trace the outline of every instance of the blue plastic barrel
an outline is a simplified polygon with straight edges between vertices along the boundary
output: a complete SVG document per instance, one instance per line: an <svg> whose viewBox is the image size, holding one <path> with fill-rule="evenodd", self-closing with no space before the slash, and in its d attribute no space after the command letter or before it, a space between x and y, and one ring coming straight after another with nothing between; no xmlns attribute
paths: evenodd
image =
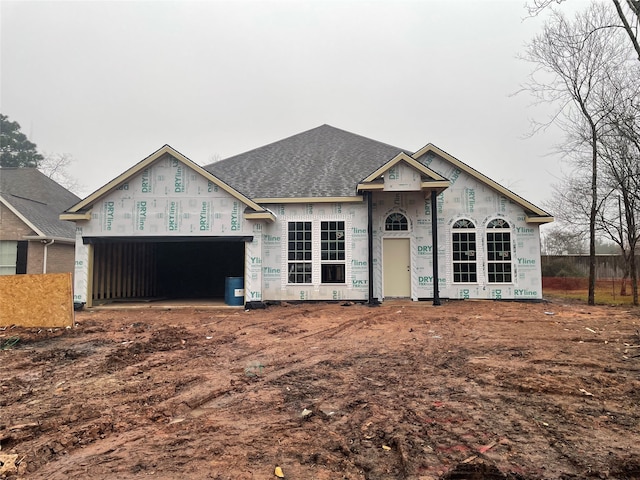
<svg viewBox="0 0 640 480"><path fill-rule="evenodd" d="M242 306L244 303L244 277L225 277L225 304L232 306Z"/></svg>

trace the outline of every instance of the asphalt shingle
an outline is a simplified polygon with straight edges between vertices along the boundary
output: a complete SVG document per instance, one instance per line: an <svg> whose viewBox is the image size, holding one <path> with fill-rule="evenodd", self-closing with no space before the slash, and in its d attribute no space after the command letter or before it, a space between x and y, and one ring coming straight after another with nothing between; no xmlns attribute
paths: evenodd
<svg viewBox="0 0 640 480"><path fill-rule="evenodd" d="M356 195L357 184L368 175L402 151L406 150L380 142L327 125L323 125L316 128L223 160L203 167L238 191L250 198L278 198L349 196Z"/></svg>
<svg viewBox="0 0 640 480"><path fill-rule="evenodd" d="M0 196L47 237L75 239L75 225L71 222L59 220L59 215L80 200L77 196L34 168L0 168Z"/></svg>

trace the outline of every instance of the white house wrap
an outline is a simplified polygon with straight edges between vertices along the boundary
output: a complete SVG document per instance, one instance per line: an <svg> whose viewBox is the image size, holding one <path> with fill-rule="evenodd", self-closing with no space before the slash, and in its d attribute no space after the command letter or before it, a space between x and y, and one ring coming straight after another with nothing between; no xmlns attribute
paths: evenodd
<svg viewBox="0 0 640 480"><path fill-rule="evenodd" d="M77 222L75 301L89 305L100 302L137 298L223 298L225 277L243 277L245 302L328 300L381 301L392 296L418 300L446 298L541 299L539 225L554 220L550 215L431 144L412 154L401 149L325 125L202 168L166 145L62 214L60 218Z"/></svg>

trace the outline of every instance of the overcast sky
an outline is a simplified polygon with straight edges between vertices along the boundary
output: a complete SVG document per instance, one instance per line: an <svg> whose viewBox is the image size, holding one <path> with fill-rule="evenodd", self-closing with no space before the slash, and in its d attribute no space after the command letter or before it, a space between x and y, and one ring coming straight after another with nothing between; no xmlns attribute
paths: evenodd
<svg viewBox="0 0 640 480"><path fill-rule="evenodd" d="M255 148L326 123L330 125L413 151L430 142L540 206L548 198L560 172L558 155L548 155L560 138L552 132L525 140L532 118L540 119L546 113L530 106L532 100L527 94L513 96L533 67L516 57L540 28L543 18L525 19L524 0L418 1L156 2L41 2L1 0L1 56L0 111L18 123L42 153L69 154L76 160L69 171L85 187L77 193L84 197L167 143L200 165Z"/></svg>

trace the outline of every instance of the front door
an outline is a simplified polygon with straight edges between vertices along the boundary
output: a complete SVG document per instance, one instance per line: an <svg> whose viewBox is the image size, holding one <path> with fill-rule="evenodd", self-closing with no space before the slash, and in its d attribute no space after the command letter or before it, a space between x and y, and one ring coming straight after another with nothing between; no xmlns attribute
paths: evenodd
<svg viewBox="0 0 640 480"><path fill-rule="evenodd" d="M410 239L406 238L383 238L383 259L384 297L411 297L411 292L410 252Z"/></svg>

